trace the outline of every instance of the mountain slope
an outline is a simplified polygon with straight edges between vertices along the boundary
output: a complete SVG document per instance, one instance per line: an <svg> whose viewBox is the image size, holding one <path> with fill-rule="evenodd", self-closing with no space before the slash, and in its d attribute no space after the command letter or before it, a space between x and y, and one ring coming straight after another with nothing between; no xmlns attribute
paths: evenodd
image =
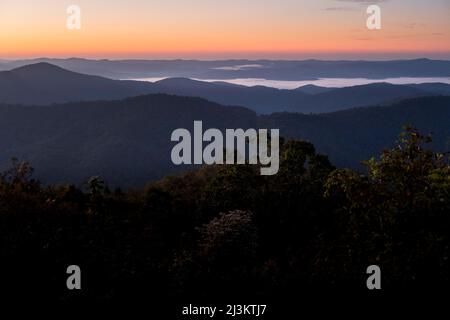
<svg viewBox="0 0 450 320"><path fill-rule="evenodd" d="M321 113L377 104L386 103L405 98L431 95L435 95L416 87L379 83L340 88L328 88L324 90L317 86L312 89L315 94L308 94L300 88L293 90L283 90L261 86L249 87L219 83L211 83L180 78L173 78L155 82L158 92L189 96L197 96L226 105L241 105L252 109L261 114L283 111L310 113ZM307 87L306 91L311 91L311 87Z"/></svg>
<svg viewBox="0 0 450 320"><path fill-rule="evenodd" d="M423 83L421 84L414 84L408 85L408 86L437 95L450 95L450 86L449 84L441 83Z"/></svg>
<svg viewBox="0 0 450 320"><path fill-rule="evenodd" d="M159 92L180 95L201 97L225 105L241 105L252 109L259 113L270 113L276 111L288 110L294 105L304 100L308 95L300 91L290 90L283 90L261 86L257 86L249 87L220 82L216 82L212 83L182 78L171 78L156 82L155 85Z"/></svg>
<svg viewBox="0 0 450 320"><path fill-rule="evenodd" d="M73 101L78 101L102 99L113 100L141 94L148 93L150 85L142 82L124 81L113 80L101 77L75 73L47 63L36 63L38 64L29 65L8 71L0 72L0 103L9 103L41 105Z"/></svg>
<svg viewBox="0 0 450 320"><path fill-rule="evenodd" d="M387 83L372 83L374 84L361 85L341 88L311 96L309 98L303 105L299 105L298 108L302 112L307 112L318 113L329 112L363 106L368 106L385 103L405 98L415 97L429 95L429 93L419 89L407 86L399 85L395 85Z"/></svg>
<svg viewBox="0 0 450 320"><path fill-rule="evenodd" d="M82 183L90 176L101 175L113 186L140 186L151 180L173 173L189 169L189 167L175 167L170 160L171 147L175 144L170 141L171 132L178 128L192 129L194 120L204 120L204 128L279 128L283 137L311 140L320 152L328 154L333 162L340 166L357 167L359 162L379 153L382 149L390 146L403 125L410 123L424 132L434 132L434 145L437 150L449 150L450 132L450 97L428 97L405 100L389 106L364 108L359 108L327 114L313 115L282 113L259 117L248 109L237 107L224 107L202 99L161 95L146 95L117 101L83 102L41 107L25 106L0 106L0 171L7 168L11 157L27 160L36 168L36 176L46 182L67 182Z"/></svg>
<svg viewBox="0 0 450 320"><path fill-rule="evenodd" d="M327 87L323 87L310 84L309 85L305 85L300 87L296 89L295 90L308 94L317 94L331 91L336 89L337 88Z"/></svg>
<svg viewBox="0 0 450 320"><path fill-rule="evenodd" d="M424 133L434 133L433 144L437 151L450 151L450 97L425 97L403 100L388 106L357 108L331 113L315 115L310 115L286 113L279 113L259 117L259 127L279 128L282 135L288 138L303 139L313 142L319 151L329 155L332 161L338 166L357 167L359 162L379 154L384 149L390 147L404 125L410 124L416 127Z"/></svg>
<svg viewBox="0 0 450 320"><path fill-rule="evenodd" d="M0 106L0 169L7 169L11 156L30 161L36 169L36 176L47 182L64 182L83 183L90 176L101 175L114 185L129 186L142 185L149 181L180 170L171 163L170 158L171 146L175 144L170 141L172 131L178 128L187 128L192 130L194 120L203 120L205 126L221 129L237 127L256 127L256 114L250 110L238 107L225 107L197 98L190 98L162 95L147 95L116 101L83 102L41 107L27 106Z"/></svg>
<svg viewBox="0 0 450 320"><path fill-rule="evenodd" d="M313 86L306 86L293 90L284 90L260 86L249 87L222 82L205 82L182 78L170 78L153 83L138 81L121 81L72 72L47 63L40 63L22 67L8 71L0 72L0 103L32 105L42 105L78 101L107 100L115 100L143 94L161 93L203 98L224 105L238 105L247 107L261 114L286 111L292 112L315 113L323 113L356 107L387 103L404 98L441 94L450 94L450 85L442 84L404 85L394 85L386 83L379 83L342 88L324 88Z"/></svg>

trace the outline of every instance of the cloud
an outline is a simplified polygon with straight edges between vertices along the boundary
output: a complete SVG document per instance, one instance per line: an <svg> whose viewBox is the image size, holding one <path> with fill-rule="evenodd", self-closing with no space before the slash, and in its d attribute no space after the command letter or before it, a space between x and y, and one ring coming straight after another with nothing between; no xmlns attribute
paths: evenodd
<svg viewBox="0 0 450 320"><path fill-rule="evenodd" d="M262 68L265 66L258 64L249 64L247 65L241 65L229 66L219 67L211 68L215 70L236 71L245 70L258 68Z"/></svg>

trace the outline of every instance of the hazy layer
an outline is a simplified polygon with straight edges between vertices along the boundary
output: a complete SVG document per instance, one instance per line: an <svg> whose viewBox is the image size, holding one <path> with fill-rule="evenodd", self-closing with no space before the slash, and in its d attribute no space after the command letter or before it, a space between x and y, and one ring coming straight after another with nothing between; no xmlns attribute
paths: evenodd
<svg viewBox="0 0 450 320"><path fill-rule="evenodd" d="M367 84L385 82L398 85L407 84L434 83L443 83L450 84L450 77L400 77L398 78L373 79L359 78L323 78L315 80L297 81L271 80L255 78L221 80L211 79L193 79L196 80L210 82L218 82L216 81L225 82L247 86L263 86L272 87L280 89L293 89L310 84L323 87L344 87ZM153 77L149 78L129 79L127 80L132 80L155 82L166 78L164 77Z"/></svg>

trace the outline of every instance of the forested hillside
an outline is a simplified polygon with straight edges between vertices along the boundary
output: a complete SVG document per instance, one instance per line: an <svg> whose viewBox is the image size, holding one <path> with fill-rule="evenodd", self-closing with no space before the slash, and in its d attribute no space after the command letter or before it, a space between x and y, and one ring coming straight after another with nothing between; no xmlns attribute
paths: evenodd
<svg viewBox="0 0 450 320"><path fill-rule="evenodd" d="M392 149L383 153L380 161L369 160L364 176L350 170L335 169L326 156L316 153L313 144L300 141L287 141L282 145L280 172L275 176L261 176L254 166L221 166L207 167L184 175L171 177L150 184L145 188L126 192L108 188L100 177L94 177L81 188L69 184L45 186L33 179L31 165L15 161L0 177L0 273L8 276L2 279L2 290L8 292L9 298L75 301L127 301L176 298L193 299L200 297L211 299L222 297L268 299L311 290L326 292L366 291L366 268L374 263L383 269L383 288L385 292L421 293L434 292L439 287L446 288L450 280L450 238L450 170L448 155L438 154L428 150L429 137L421 136L416 130L408 129ZM74 293L65 287L67 265L78 264L83 271L83 290Z"/></svg>
<svg viewBox="0 0 450 320"><path fill-rule="evenodd" d="M0 169L7 169L11 157L31 162L36 170L35 175L44 183L57 183L66 182L82 184L91 176L100 175L111 185L119 187L138 187L169 174L193 169L188 166L174 166L170 160L171 148L175 145L170 141L171 133L178 128L192 129L194 120L202 120L205 128L259 128L280 129L281 137L307 140L314 144L319 152L327 154L335 165L342 167L360 168L360 162L381 153L383 149L390 147L399 131L406 124L410 124L427 133L434 133L433 149L442 152L449 150L450 128L450 97L426 97L402 101L388 106L360 108L320 115L281 113L258 117L252 110L239 107L225 107L202 99L161 95L148 95L116 101L103 101L85 102L48 106L0 106Z"/></svg>

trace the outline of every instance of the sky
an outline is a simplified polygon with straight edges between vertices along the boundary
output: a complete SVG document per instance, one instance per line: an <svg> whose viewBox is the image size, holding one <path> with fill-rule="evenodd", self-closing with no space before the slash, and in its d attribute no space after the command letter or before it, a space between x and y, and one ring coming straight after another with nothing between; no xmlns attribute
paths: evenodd
<svg viewBox="0 0 450 320"><path fill-rule="evenodd" d="M308 58L329 59L381 59L425 57L429 58L450 59L450 0L223 0L95 0L38 0L0 0L0 59L10 59L40 57L74 57L119 59L123 58L202 59L244 58L253 59L304 59ZM372 3L381 7L381 30L369 30L365 24L368 17L366 10ZM78 5L81 10L81 30L69 30L66 26L68 15L66 11L69 5Z"/></svg>

